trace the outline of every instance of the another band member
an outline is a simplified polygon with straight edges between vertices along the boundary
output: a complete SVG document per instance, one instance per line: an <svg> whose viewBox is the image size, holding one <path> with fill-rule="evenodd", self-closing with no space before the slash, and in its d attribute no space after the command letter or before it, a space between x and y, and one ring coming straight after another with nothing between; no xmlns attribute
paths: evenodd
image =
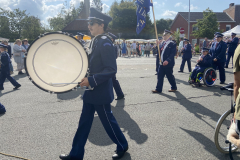
<svg viewBox="0 0 240 160"><path fill-rule="evenodd" d="M180 68L181 69L177 72L183 72L186 61L187 61L188 67L189 72L191 72L191 63L192 53L191 48L192 50L191 44L190 46L189 41L188 39L184 39L184 47L182 49L183 56L182 57L182 62Z"/></svg>
<svg viewBox="0 0 240 160"><path fill-rule="evenodd" d="M116 74L112 79L114 89L116 93L117 97L118 98L114 100L120 100L124 98L124 94L123 93L120 85L117 79L116 78ZM115 43L115 39L117 39L117 37L113 34L109 32L108 34L111 38L114 44L114 41ZM115 52L116 56L116 60L118 58L117 47L114 45L115 50L116 54Z"/></svg>
<svg viewBox="0 0 240 160"><path fill-rule="evenodd" d="M78 34L77 37L80 43L83 45L86 43L83 39L84 36L85 35L79 32L76 34Z"/></svg>
<svg viewBox="0 0 240 160"><path fill-rule="evenodd" d="M165 41L160 49L161 55L161 60L158 71L158 82L155 90L151 91L154 93L161 93L162 91L163 83L165 74L168 80L171 85L171 89L169 89L169 92L175 92L177 89L175 78L173 74L173 68L175 64L174 55L175 57L176 51L176 45L171 39L171 32L167 30L165 30L163 36L163 38Z"/></svg>
<svg viewBox="0 0 240 160"><path fill-rule="evenodd" d="M2 44L0 44L1 59L1 63L0 80L0 90L4 90L4 89L3 85L6 79L6 78L11 82L13 86L15 86L14 90L15 89L17 89L22 86L14 79L10 76L10 62L11 64L10 58L7 52L7 46Z"/></svg>
<svg viewBox="0 0 240 160"><path fill-rule="evenodd" d="M209 49L207 48L203 48L202 50L203 54L201 55L197 61L197 65L196 66L193 70L191 76L191 80L193 81L189 83L195 83L197 76L198 73L200 72L204 72L205 69L212 66L212 58L210 54L209 53Z"/></svg>
<svg viewBox="0 0 240 160"><path fill-rule="evenodd" d="M230 41L230 40L226 43L229 44L228 50L228 54L226 63L226 67L224 68L228 68L228 64L229 64L231 57L233 62L233 56L236 49L238 45L239 41L240 40L236 37L236 33L232 33L231 35L232 37L232 41Z"/></svg>
<svg viewBox="0 0 240 160"><path fill-rule="evenodd" d="M227 45L226 43L222 41L223 37L223 34L219 33L216 33L216 42L212 44L212 47L210 49L210 54L212 55L213 61L213 69L214 67L215 71L218 66L220 77L220 84L224 84L225 82L225 71L224 66L226 59L226 53Z"/></svg>
<svg viewBox="0 0 240 160"><path fill-rule="evenodd" d="M115 144L117 145L116 152L112 157L114 159L119 159L124 156L125 153L128 149L128 143L119 126L112 112L110 103L112 102L114 98L112 81L112 77L114 77L117 71L116 58L114 48L112 41L108 36L104 34L110 21L112 20L112 18L104 14L96 9L91 7L88 27L91 33L94 37L91 44L91 52L89 56L89 77L83 78L80 84L81 87L86 86L92 90L86 90L83 96L83 108L78 127L77 131L73 140L72 147L71 151L69 155L60 155L60 159L65 160L82 160L84 156L84 147L86 143L92 124L94 116L95 111L97 112L100 119L108 135Z"/></svg>

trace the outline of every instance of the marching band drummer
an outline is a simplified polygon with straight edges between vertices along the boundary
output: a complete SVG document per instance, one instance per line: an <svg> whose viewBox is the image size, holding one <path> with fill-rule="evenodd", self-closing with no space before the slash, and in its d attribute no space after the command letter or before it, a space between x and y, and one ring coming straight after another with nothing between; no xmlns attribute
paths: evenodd
<svg viewBox="0 0 240 160"><path fill-rule="evenodd" d="M112 78L113 86L113 87L116 93L117 97L115 100L120 100L124 98L124 94L123 93L120 85L118 80L116 79L116 75ZM110 36L113 43L116 41L114 40L118 38L113 34L109 32L108 33L109 37ZM118 58L118 54L117 47L114 43L115 55L116 53L116 59Z"/></svg>
<svg viewBox="0 0 240 160"><path fill-rule="evenodd" d="M1 60L1 67L0 71L1 69L0 76L0 90L4 90L4 89L3 85L6 79L6 78L11 82L13 86L14 86L16 87L12 89L17 89L22 86L14 79L10 76L10 62L11 64L10 58L7 52L6 53L7 49L7 46L2 44L0 44Z"/></svg>
<svg viewBox="0 0 240 160"><path fill-rule="evenodd" d="M171 89L169 89L169 92L175 92L177 89L175 78L173 74L173 68L175 64L174 55L175 57L176 51L176 43L175 43L171 40L171 36L172 34L170 31L166 30L165 29L163 36L163 38L165 41L160 49L162 63L161 61L158 70L158 80L157 84L156 89L151 92L156 93L161 93L162 91L163 83L165 74L168 80L171 85Z"/></svg>
<svg viewBox="0 0 240 160"><path fill-rule="evenodd" d="M119 126L112 112L110 102L111 104L114 98L113 90L112 77L114 77L117 71L116 57L112 41L109 37L104 34L110 21L112 21L111 17L101 12L96 9L91 7L89 20L88 27L91 33L94 37L92 40L89 58L89 77L82 79L82 82L80 84L81 87L86 86L91 89L85 91L83 98L83 106L82 113L80 118L79 125L72 144L72 148L68 156L64 154L60 155L60 159L65 160L82 160L84 156L84 147L86 143L92 124L94 116L95 111L97 112L100 119L108 135L111 139L117 146L115 153L112 157L112 159L119 159L124 156L125 153L128 149L128 143Z"/></svg>
<svg viewBox="0 0 240 160"><path fill-rule="evenodd" d="M226 43L222 41L223 37L223 34L219 33L216 33L216 40L218 40L214 43L213 44L211 48L210 49L210 54L212 55L213 63L213 69L214 67L215 71L218 66L220 77L220 84L224 84L225 82L226 77L225 76L225 71L224 66L226 59L226 53L227 45Z"/></svg>

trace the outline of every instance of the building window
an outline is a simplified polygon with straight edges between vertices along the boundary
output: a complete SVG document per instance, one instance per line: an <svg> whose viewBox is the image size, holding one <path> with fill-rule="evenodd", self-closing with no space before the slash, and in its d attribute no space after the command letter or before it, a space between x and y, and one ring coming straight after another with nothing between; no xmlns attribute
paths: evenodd
<svg viewBox="0 0 240 160"><path fill-rule="evenodd" d="M230 30L231 29L231 25L226 25L226 31Z"/></svg>
<svg viewBox="0 0 240 160"><path fill-rule="evenodd" d="M199 30L198 29L198 27L194 26L193 27L193 31Z"/></svg>

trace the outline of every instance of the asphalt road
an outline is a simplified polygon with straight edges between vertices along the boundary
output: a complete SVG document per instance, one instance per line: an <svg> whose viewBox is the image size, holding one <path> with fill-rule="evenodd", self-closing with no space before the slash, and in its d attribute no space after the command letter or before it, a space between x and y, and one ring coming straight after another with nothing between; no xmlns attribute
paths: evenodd
<svg viewBox="0 0 240 160"><path fill-rule="evenodd" d="M180 58L176 59L176 64L174 70L178 91L174 93L169 93L170 85L165 77L165 80L162 94L152 94L151 90L155 89L157 81L157 77L155 74L155 57L145 58L117 58L118 68L117 78L126 97L125 100L117 101L113 101L112 106L112 111L129 143L129 149L123 159L124 160L202 160L206 159L211 160L219 159L223 160L228 159L228 155L224 155L217 150L213 141L215 125L219 118L226 110L230 108L230 94L226 91L220 91L219 79L214 87L206 87L194 88L187 83L189 74L185 65L185 73L178 73L179 67L181 62ZM84 91L81 89L63 94L50 94L39 89L32 84L25 75L16 75L16 70L13 76L22 86L19 90L14 91L12 86L9 81L4 84L5 90L0 93L0 102L5 105L7 111L5 115L0 116L0 152L22 157L32 160L57 160L59 155L70 151L73 137L77 128L83 102L80 98ZM116 147L107 135L97 115L96 114L89 137L86 145L85 160L111 160L111 157ZM226 82L232 82L233 78L232 69L226 69ZM0 155L0 160L17 160L17 158L12 158ZM238 152L234 154L235 159L239 159L240 155ZM194 66L197 56L192 59L192 68Z"/></svg>

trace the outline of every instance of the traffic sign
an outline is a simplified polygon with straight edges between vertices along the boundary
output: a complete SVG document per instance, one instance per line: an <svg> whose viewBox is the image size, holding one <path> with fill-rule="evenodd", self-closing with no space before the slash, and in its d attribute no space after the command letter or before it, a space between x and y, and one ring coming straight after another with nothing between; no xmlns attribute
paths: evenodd
<svg viewBox="0 0 240 160"><path fill-rule="evenodd" d="M183 34L184 34L184 28L180 27L180 33Z"/></svg>

